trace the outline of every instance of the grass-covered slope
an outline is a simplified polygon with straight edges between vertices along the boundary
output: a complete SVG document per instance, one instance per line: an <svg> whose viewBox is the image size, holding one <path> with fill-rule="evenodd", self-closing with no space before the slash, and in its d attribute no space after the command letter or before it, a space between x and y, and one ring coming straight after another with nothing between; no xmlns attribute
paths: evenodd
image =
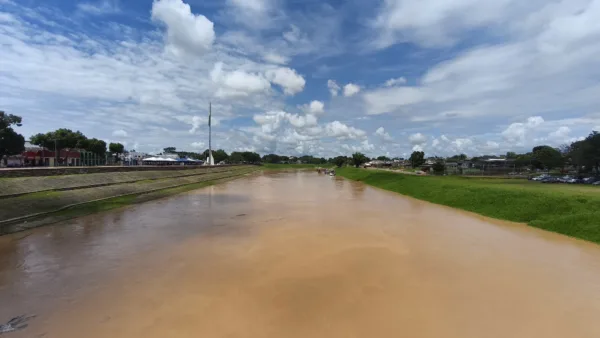
<svg viewBox="0 0 600 338"><path fill-rule="evenodd" d="M542 184L523 180L450 177L425 177L399 174L391 172L350 168L342 168L337 171L338 175L377 187L435 203L449 206L504 220L526 223L532 226L598 243L600 243L600 188L591 186Z"/></svg>

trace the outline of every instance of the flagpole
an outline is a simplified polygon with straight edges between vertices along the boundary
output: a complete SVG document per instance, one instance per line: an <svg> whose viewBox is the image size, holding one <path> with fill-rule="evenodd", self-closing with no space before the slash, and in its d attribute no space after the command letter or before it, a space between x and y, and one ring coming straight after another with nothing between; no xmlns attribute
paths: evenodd
<svg viewBox="0 0 600 338"><path fill-rule="evenodd" d="M209 160L209 165L214 165L212 154L211 139L211 120L212 110L211 112L212 105L210 101L209 103L209 117L208 121L209 129L209 155L208 162Z"/></svg>

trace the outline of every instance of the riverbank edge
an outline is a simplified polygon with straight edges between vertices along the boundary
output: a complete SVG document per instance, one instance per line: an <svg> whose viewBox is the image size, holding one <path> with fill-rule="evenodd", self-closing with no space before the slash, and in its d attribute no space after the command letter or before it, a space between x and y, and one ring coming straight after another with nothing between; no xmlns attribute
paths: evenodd
<svg viewBox="0 0 600 338"><path fill-rule="evenodd" d="M346 167L338 169L337 174L346 179L358 181L371 186L420 200L457 209L495 219L523 224L544 230L595 243L600 245L600 209L595 210L593 205L586 205L587 201L575 200L590 209L582 212L578 209L568 214L561 212L557 206L554 213L548 211L548 206L562 202L554 196L540 199L540 195L530 191L531 197L523 203L523 192L510 193L505 190L494 191L488 187L479 190L480 196L473 196L474 190L466 186L462 192L460 187L454 186L450 189L446 186L433 187L437 181L428 186L427 177L408 175L397 175L393 173L380 172ZM499 207L490 208L490 201L499 201L496 194L503 194ZM418 185L423 190L429 189L428 193L435 192L434 194L416 194L413 189ZM565 196L563 203L572 205L574 201L567 201ZM398 176L405 177L399 181ZM485 194L488 198L481 198ZM514 207L516 212L511 212ZM529 212L523 213L523 209ZM406 181L419 180L411 182Z"/></svg>
<svg viewBox="0 0 600 338"><path fill-rule="evenodd" d="M47 225L118 208L123 208L150 201L161 199L222 183L249 176L261 171L257 166L256 168L226 177L199 182L191 183L148 191L138 192L109 197L70 205L51 211L32 215L28 215L4 224L0 224L0 236L20 232Z"/></svg>

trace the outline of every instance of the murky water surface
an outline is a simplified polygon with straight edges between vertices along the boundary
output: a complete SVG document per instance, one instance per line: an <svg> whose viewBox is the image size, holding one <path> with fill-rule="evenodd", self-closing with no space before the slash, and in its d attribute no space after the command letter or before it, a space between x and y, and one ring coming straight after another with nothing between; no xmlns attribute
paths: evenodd
<svg viewBox="0 0 600 338"><path fill-rule="evenodd" d="M352 182L308 172L270 174L243 179L166 199L0 238L0 324L20 314L36 314L29 327L6 337L209 337L272 338L431 337L470 338L545 337L600 337L600 247L520 225L497 222L414 200Z"/></svg>

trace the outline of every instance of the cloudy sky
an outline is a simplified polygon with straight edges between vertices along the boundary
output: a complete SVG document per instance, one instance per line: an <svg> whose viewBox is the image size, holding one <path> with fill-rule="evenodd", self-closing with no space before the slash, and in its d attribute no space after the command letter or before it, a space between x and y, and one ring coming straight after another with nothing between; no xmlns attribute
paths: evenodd
<svg viewBox="0 0 600 338"><path fill-rule="evenodd" d="M150 152L172 145L182 150L202 151L208 146L207 106L213 102L213 147L292 155L307 154L329 157L361 150L368 155L408 156L412 150L424 150L427 155L490 154L529 150L537 144L561 145L600 129L600 0L152 0L0 0L0 109L24 117L24 126L19 130L26 136L63 127L80 130L89 137L125 143L128 149Z"/></svg>

